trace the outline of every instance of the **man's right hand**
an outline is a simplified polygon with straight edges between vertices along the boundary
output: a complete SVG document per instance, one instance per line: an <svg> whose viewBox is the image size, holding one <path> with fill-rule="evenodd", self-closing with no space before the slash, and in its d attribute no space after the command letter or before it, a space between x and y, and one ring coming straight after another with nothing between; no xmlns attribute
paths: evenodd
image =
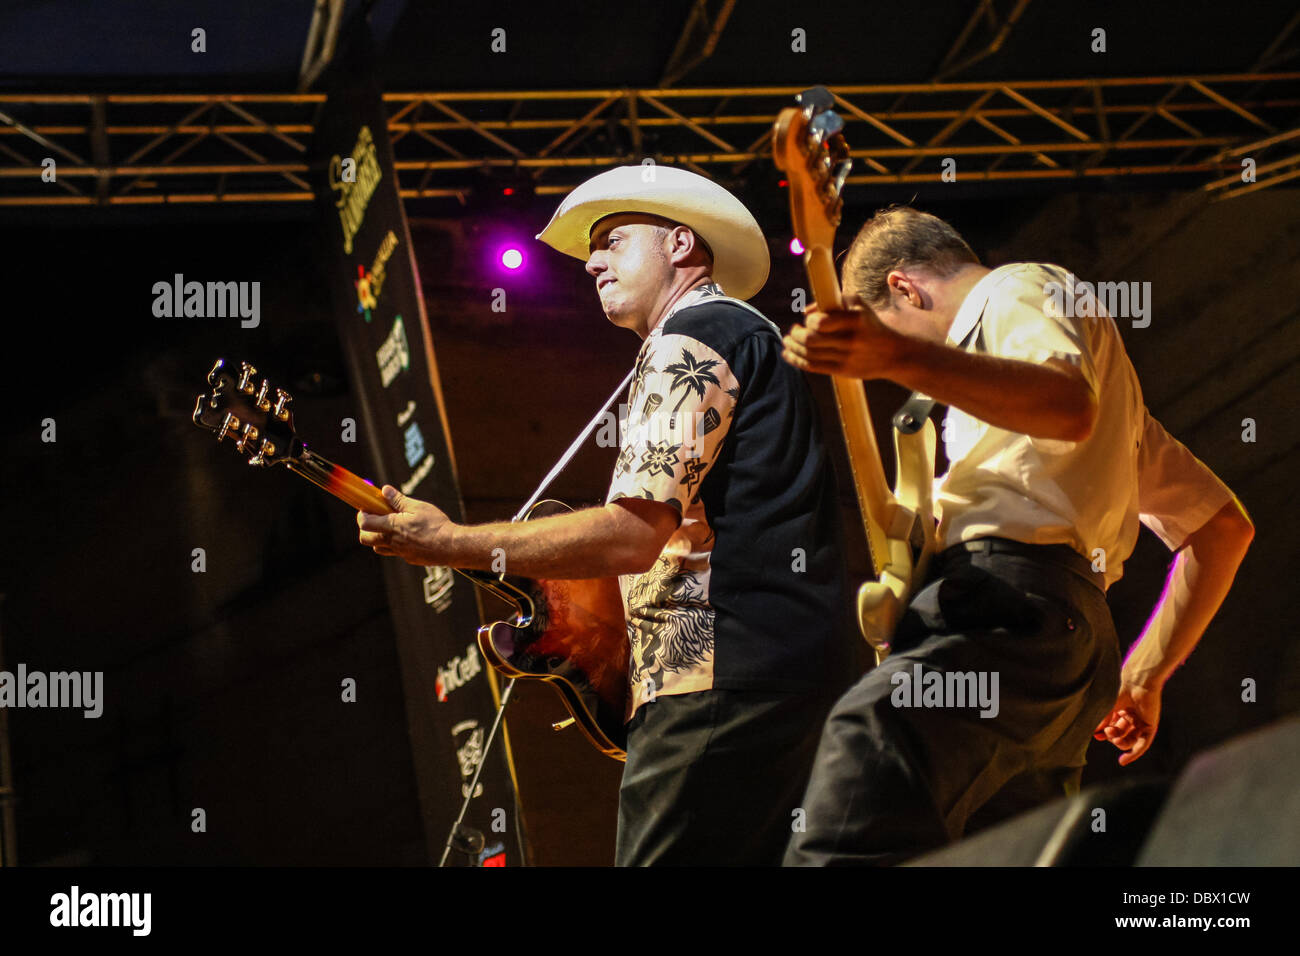
<svg viewBox="0 0 1300 956"><path fill-rule="evenodd" d="M1110 714L1099 724L1094 733L1095 739L1109 741L1124 752L1119 759L1120 765L1126 765L1138 759L1150 746L1156 735L1160 715L1162 687L1153 688L1123 685Z"/></svg>

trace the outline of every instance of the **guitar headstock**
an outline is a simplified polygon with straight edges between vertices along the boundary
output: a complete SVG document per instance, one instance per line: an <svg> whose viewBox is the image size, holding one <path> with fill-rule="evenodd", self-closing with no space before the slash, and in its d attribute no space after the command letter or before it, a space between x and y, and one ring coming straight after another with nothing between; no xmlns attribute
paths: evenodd
<svg viewBox="0 0 1300 956"><path fill-rule="evenodd" d="M798 106L784 109L778 116L773 128L773 156L775 165L787 175L794 232L807 250L819 247L829 250L833 246L835 231L839 224L842 207L841 191L852 164L842 132L845 122L832 108L835 99L824 86L816 86L796 96Z"/></svg>
<svg viewBox="0 0 1300 956"><path fill-rule="evenodd" d="M248 456L250 465L265 466L299 460L303 444L296 438L292 413L289 408L292 398L289 393L272 385L268 379L256 380L257 370L247 362L241 362L238 369L228 367L223 359L218 359L206 378L211 390L198 396L193 417L194 423L217 434L218 441L228 438L234 439L236 450Z"/></svg>

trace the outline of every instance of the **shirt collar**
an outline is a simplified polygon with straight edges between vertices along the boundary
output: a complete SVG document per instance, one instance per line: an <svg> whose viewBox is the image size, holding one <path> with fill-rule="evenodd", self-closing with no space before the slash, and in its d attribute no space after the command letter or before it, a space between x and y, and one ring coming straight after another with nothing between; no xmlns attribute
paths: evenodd
<svg viewBox="0 0 1300 956"><path fill-rule="evenodd" d="M996 270L991 270L974 285L962 301L948 334L948 344L957 345L965 341L981 318L993 287L1001 277Z"/></svg>
<svg viewBox="0 0 1300 956"><path fill-rule="evenodd" d="M678 312L684 309L698 304L707 298L725 296L724 290L711 280L691 290L676 301L669 309L647 336L641 348L644 352L647 343L659 335L670 318Z"/></svg>
<svg viewBox="0 0 1300 956"><path fill-rule="evenodd" d="M657 326L659 328L673 315L679 311L700 303L705 298L721 296L725 295L720 286L711 280L687 292L673 304Z"/></svg>

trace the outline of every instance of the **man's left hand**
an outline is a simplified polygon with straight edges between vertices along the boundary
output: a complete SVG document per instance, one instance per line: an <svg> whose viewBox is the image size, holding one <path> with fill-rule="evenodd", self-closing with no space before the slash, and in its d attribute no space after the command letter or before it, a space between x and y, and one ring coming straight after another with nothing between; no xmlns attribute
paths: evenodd
<svg viewBox="0 0 1300 956"><path fill-rule="evenodd" d="M805 324L793 326L783 341L783 358L795 367L811 372L866 380L891 377L900 349L900 334L885 326L869 308L854 300L843 309L822 312L815 304L806 309Z"/></svg>
<svg viewBox="0 0 1300 956"><path fill-rule="evenodd" d="M376 554L400 557L410 564L422 566L447 564L450 553L451 536L456 526L439 508L425 501L409 498L392 486L384 485L382 492L394 510L393 514L377 515L359 511L357 515L360 544L373 548Z"/></svg>

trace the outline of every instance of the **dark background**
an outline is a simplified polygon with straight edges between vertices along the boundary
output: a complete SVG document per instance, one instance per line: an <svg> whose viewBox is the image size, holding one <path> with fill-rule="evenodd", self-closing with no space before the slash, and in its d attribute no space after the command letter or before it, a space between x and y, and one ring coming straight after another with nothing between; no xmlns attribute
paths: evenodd
<svg viewBox="0 0 1300 956"><path fill-rule="evenodd" d="M188 421L212 358L258 356L260 369L296 389L298 426L326 456L364 471L363 447L341 442L339 420L357 415L330 311L311 210L249 207L0 211L0 258L10 275L0 436L1 630L6 668L104 670L107 704L99 721L56 710L10 712L21 863L424 863L422 826L443 829L450 821L420 821L395 648L378 560L356 544L353 512L290 474L252 472ZM1188 182L1135 181L851 188L842 238L883 203L911 200L953 222L990 266L1023 259L1060 262L1082 278L1153 282L1154 309L1150 328L1120 327L1153 414L1235 489L1256 521L1257 537L1231 595L1197 651L1168 686L1159 738L1146 758L1122 771L1110 745L1094 744L1085 781L1139 772L1175 773L1195 752L1295 711L1300 703L1300 654L1289 628L1297 554L1291 496L1297 460L1296 360L1300 355L1300 192L1285 186L1210 204ZM581 265L531 241L559 199L468 211L431 201L407 203L469 520L510 516L630 366L638 340L604 321ZM306 4L271 3L254 15L215 4L115 4L111 14L66 3L14 4L0 15L0 77L6 89L291 89L308 19ZM433 6L378 3L374 15L385 89L542 87L654 84L690 5L668 2L630 15L584 4L473 5L442 21ZM971 6L847 4L835 11L743 3L691 85L926 80ZM1095 21L1108 27L1107 75L1247 70L1291 14L1289 5L1147 4L1032 5L1007 47L963 78L1088 75L1099 70L1083 39ZM509 719L525 817L536 863L610 863L619 765L593 752L575 731L550 732L563 710L546 687L519 688ZM190 278L262 282L262 322L153 318L151 285L178 272ZM781 325L791 322L790 290L805 284L788 242L783 197L759 177L732 185L757 212L773 244L774 274L756 304ZM1162 587L1168 553L1146 531L1109 600L1123 641L1135 639ZM552 489L577 505L603 499L613 452L589 447ZM528 271L505 279L484 263L503 236L527 242ZM209 24L210 57L200 62L162 52L193 24ZM787 53L790 16L821 44L816 65ZM477 40L498 24L511 29L512 55L487 61ZM868 391L881 424L902 393L874 383ZM358 703L339 704L340 677L358 679ZM192 808L207 810L207 833L190 832ZM190 571L193 547L207 549L207 572ZM494 287L507 288L508 311L490 311ZM58 442L40 441L42 419L56 419ZM1258 681L1258 702L1241 702L1243 679ZM1244 417L1257 420L1257 442L1241 442Z"/></svg>

